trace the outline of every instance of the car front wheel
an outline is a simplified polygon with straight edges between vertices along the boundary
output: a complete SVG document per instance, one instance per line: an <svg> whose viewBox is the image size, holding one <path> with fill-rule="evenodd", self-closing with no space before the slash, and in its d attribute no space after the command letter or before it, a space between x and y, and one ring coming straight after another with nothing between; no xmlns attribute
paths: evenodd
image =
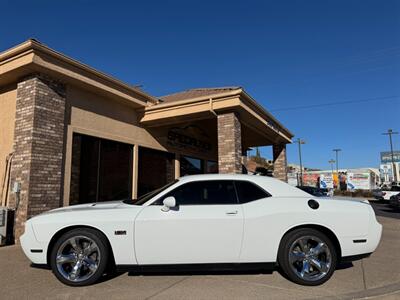
<svg viewBox="0 0 400 300"><path fill-rule="evenodd" d="M51 267L53 272L58 279L65 284L72 286L83 286L92 284L99 280L103 274L107 266L107 261L109 256L109 252L105 238L100 232L89 228L77 228L63 234L56 242L52 250L50 258Z"/></svg>
<svg viewBox="0 0 400 300"><path fill-rule="evenodd" d="M278 256L279 265L286 276L295 283L312 286L322 284L328 280L332 275L337 265L337 257L336 250L331 240L324 234L314 229L308 228L294 230L286 235L282 240Z"/></svg>

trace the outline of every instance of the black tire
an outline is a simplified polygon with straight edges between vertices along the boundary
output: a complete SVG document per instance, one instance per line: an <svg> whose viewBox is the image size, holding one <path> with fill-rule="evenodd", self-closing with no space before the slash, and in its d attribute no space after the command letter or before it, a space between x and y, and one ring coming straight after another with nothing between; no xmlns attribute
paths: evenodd
<svg viewBox="0 0 400 300"><path fill-rule="evenodd" d="M87 286L96 283L103 275L106 269L109 265L110 252L106 238L102 233L96 230L88 228L76 228L63 234L55 243L51 251L50 258L50 264L53 272L57 279L63 283L70 286ZM82 262L83 268L91 275L86 279L76 281L66 278L59 269L61 267L64 271L64 266L60 267L60 264L57 264L57 255L60 250L71 238L81 238L84 240L93 241L97 247L95 252L91 255L95 255L100 258L97 264L95 264L96 270L92 272ZM72 268L67 263L66 267ZM74 264L75 262L70 264Z"/></svg>
<svg viewBox="0 0 400 300"><path fill-rule="evenodd" d="M312 286L321 285L330 279L336 268L338 259L337 256L337 252L331 240L323 233L317 230L310 228L300 228L287 233L282 239L280 245L278 255L278 263L285 276L290 280L301 285ZM313 270L320 273L321 279L316 275L312 280L307 278L301 277L299 273L299 269L295 270L297 267L301 269L304 264L304 261L297 261L291 264L289 257L292 250L291 249L298 240L306 237L315 237L315 240L319 240L323 242L329 250L328 254L321 254L320 258L330 257L329 269L325 272L320 272L312 265ZM295 249L299 249L300 245Z"/></svg>

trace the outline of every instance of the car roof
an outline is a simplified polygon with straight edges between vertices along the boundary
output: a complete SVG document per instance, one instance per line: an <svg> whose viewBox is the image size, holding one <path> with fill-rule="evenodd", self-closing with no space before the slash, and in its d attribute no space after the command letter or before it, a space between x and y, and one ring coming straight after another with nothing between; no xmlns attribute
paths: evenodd
<svg viewBox="0 0 400 300"><path fill-rule="evenodd" d="M287 183L275 178L266 176L251 175L239 174L202 174L198 175L188 175L178 178L181 184L188 182L208 180L243 180L250 181L260 186L273 196L278 197L310 197L311 195L304 191L288 184Z"/></svg>
<svg viewBox="0 0 400 300"><path fill-rule="evenodd" d="M179 178L179 180L189 181L206 180L229 179L234 180L238 180L242 179L251 180L257 175L237 174L200 174L196 175L186 175L182 177ZM270 179L275 180L277 180L270 177L264 177Z"/></svg>

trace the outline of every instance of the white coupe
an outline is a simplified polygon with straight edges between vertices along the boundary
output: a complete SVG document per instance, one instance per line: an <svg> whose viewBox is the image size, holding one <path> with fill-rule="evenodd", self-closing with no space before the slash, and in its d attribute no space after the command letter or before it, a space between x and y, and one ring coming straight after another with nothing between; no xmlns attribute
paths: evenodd
<svg viewBox="0 0 400 300"><path fill-rule="evenodd" d="M272 269L279 266L285 275L294 282L305 285L320 285L331 277L338 263L368 257L377 247L381 237L382 226L377 222L373 209L367 201L318 198L276 179L259 176L219 175L198 175L184 177L136 200L96 203L59 208L31 218L26 222L24 234L21 238L21 245L28 258L35 264L47 264L60 281L70 286L80 286L94 283L112 266L122 270L137 270L144 271L148 268L188 269L199 268L212 269L221 268Z"/></svg>

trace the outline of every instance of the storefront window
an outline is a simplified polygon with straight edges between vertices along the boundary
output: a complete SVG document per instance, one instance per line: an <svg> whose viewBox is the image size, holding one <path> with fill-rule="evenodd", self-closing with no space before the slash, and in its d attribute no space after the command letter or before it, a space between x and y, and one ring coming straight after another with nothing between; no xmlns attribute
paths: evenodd
<svg viewBox="0 0 400 300"><path fill-rule="evenodd" d="M206 173L211 174L219 173L218 172L218 162L216 161L206 161Z"/></svg>
<svg viewBox="0 0 400 300"><path fill-rule="evenodd" d="M188 175L203 174L204 172L204 165L203 160L191 157L185 156L181 156L180 161L180 175L183 176Z"/></svg>
<svg viewBox="0 0 400 300"><path fill-rule="evenodd" d="M139 155L138 178L138 195L139 197L145 194L161 187L173 181L175 176L175 171L174 162L175 156L174 154L163 151L156 150L143 147L139 147Z"/></svg>
<svg viewBox="0 0 400 300"><path fill-rule="evenodd" d="M71 172L70 201L70 205L102 201L119 200L128 199L131 197L132 159L132 146L127 144L122 143L79 134L74 134L73 139L73 144Z"/></svg>

